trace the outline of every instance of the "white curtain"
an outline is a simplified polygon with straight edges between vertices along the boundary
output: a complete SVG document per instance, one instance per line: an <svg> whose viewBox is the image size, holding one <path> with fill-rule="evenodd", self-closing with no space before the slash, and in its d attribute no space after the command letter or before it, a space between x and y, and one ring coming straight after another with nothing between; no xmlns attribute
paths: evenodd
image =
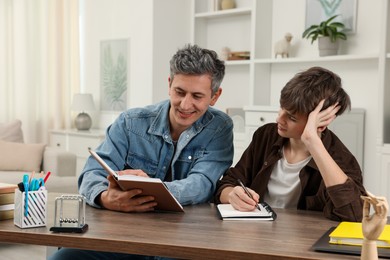
<svg viewBox="0 0 390 260"><path fill-rule="evenodd" d="M79 60L79 0L0 0L0 7L0 122L5 122L15 119L21 119L25 142L29 143L38 142L48 143L49 129L71 128L71 116L70 105L72 94L80 92Z"/></svg>

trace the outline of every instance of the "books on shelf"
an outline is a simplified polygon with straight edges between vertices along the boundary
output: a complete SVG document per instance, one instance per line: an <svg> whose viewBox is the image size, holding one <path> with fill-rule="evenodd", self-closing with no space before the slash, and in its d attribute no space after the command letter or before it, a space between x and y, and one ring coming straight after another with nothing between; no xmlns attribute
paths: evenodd
<svg viewBox="0 0 390 260"><path fill-rule="evenodd" d="M252 211L247 212L234 209L232 205L230 204L218 204L217 207L218 213L219 213L222 220L249 220L272 221L276 219L277 215L273 210L266 202L261 202L263 203L259 203L259 205L261 210L256 209Z"/></svg>
<svg viewBox="0 0 390 260"><path fill-rule="evenodd" d="M362 226L362 222L348 222L344 221L339 224L329 235L329 243L332 244L346 245L361 246L363 242L364 236L363 238ZM390 226L388 223L379 237L377 241L377 246L384 248L390 248Z"/></svg>
<svg viewBox="0 0 390 260"><path fill-rule="evenodd" d="M153 178L131 175L119 175L109 167L97 153L91 150L88 150L91 154L101 165L109 174L113 176L122 190L139 189L143 190L140 196L145 196L149 195L154 196L155 200L157 203L156 210L165 211L184 212L182 205L181 205L171 193L166 186L163 181L157 178Z"/></svg>
<svg viewBox="0 0 390 260"><path fill-rule="evenodd" d="M15 191L18 187L16 184L0 183L0 220L12 219L14 216L14 208L15 206L14 201L15 195Z"/></svg>

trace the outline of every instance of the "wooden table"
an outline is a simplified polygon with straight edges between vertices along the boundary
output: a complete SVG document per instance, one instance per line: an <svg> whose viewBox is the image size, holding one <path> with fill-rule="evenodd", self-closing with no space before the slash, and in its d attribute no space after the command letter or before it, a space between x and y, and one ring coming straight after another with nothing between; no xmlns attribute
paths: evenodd
<svg viewBox="0 0 390 260"><path fill-rule="evenodd" d="M86 213L86 222L89 226L88 232L82 234L70 233L53 233L49 230L54 221L54 199L60 194L49 194L48 226L39 228L21 229L13 225L13 220L0 221L0 242L69 247L94 250L165 256L170 257L194 259L344 259L359 259L359 256L338 255L316 252L310 249L313 243L331 227L339 223L325 219L320 212L275 209L278 216L275 222L257 221L223 221L219 218L214 204L208 204L185 207L185 213L141 213L129 214L97 209L87 206Z"/></svg>

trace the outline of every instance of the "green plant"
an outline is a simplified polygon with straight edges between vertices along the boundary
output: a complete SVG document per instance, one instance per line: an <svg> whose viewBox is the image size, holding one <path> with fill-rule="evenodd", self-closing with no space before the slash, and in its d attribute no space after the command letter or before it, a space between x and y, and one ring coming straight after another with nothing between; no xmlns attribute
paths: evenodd
<svg viewBox="0 0 390 260"><path fill-rule="evenodd" d="M346 34L342 31L345 27L344 23L338 22L332 22L332 20L336 18L338 15L336 15L331 17L327 20L322 22L318 25L312 25L303 32L302 37L303 38L311 39L311 45L319 37L330 37L331 42L336 42L337 38L338 39L346 40L347 38Z"/></svg>

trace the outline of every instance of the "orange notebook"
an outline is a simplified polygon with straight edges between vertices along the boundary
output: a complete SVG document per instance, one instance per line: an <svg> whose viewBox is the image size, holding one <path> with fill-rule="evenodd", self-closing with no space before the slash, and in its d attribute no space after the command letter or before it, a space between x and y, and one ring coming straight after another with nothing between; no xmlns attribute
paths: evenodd
<svg viewBox="0 0 390 260"><path fill-rule="evenodd" d="M139 195L144 196L149 195L154 196L155 200L157 203L156 209L162 211L167 211L184 212L183 207L170 192L165 185L163 181L157 178L151 178L139 176L131 175L119 175L106 164L103 160L95 151L89 150L91 154L101 165L109 174L113 176L122 190L138 189L142 189L142 193Z"/></svg>

